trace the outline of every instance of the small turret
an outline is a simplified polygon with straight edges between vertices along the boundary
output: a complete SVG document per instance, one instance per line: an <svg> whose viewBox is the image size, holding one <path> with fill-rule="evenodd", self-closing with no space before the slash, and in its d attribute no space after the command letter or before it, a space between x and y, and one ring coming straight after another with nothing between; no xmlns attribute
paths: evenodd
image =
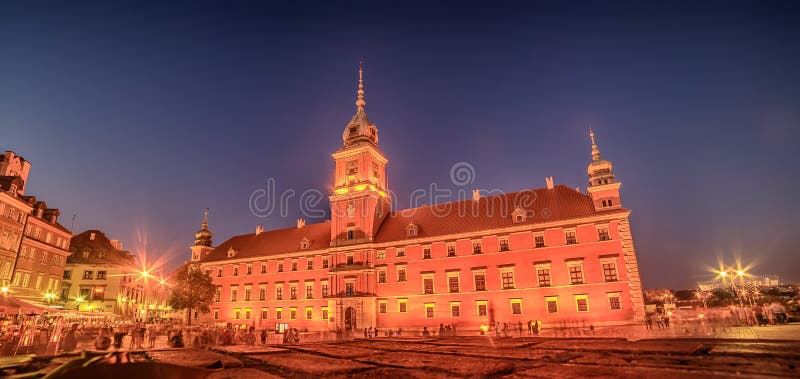
<svg viewBox="0 0 800 379"><path fill-rule="evenodd" d="M613 164L609 161L601 158L599 149L596 143L594 131L590 129L591 151L592 159L587 168L587 173L589 177L589 186L587 190L593 201L596 210L619 209L621 205L619 190L621 183L617 182L613 170Z"/></svg>

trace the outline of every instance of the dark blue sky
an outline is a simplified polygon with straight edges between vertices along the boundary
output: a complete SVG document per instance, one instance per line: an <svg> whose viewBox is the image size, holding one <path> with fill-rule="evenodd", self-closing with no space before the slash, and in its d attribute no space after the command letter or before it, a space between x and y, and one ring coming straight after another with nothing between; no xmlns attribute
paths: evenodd
<svg viewBox="0 0 800 379"><path fill-rule="evenodd" d="M299 209L295 200L287 217L274 214L265 220L251 215L248 198L272 176L279 190L327 189L332 177L331 153L341 146L341 131L354 112L357 61L366 61L367 111L381 132L381 147L390 160L389 183L405 207L411 190L436 182L447 188L451 164L465 160L476 167L475 187L513 191L544 186L544 176L552 175L562 185L586 187L586 166L590 158L587 125L594 127L603 157L612 160L622 187L624 205L630 210L645 287L690 287L721 259L755 262L754 272L775 273L790 281L799 281L800 256L797 252L800 118L800 12L793 2L495 2L382 2L337 2L275 6L262 2L52 3L0 2L0 148L18 152L33 163L28 191L62 210L62 222L69 227L72 213L78 213L75 229L100 228L136 251L146 246L149 256L169 256L172 267L185 259L204 208L211 207L210 223L218 244L233 235L252 232L259 223L270 229L292 225Z"/></svg>

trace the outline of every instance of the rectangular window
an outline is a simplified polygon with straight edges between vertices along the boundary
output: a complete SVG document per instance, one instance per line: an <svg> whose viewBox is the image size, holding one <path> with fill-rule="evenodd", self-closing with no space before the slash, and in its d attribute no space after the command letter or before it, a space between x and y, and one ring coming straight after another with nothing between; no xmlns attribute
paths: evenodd
<svg viewBox="0 0 800 379"><path fill-rule="evenodd" d="M290 299L292 300L296 300L298 295L297 294L297 285L295 284L290 284Z"/></svg>
<svg viewBox="0 0 800 379"><path fill-rule="evenodd" d="M262 301L266 300L266 294L267 290L266 285L260 285L259 288L259 300Z"/></svg>
<svg viewBox="0 0 800 379"><path fill-rule="evenodd" d="M291 270L293 271L297 271L298 269L298 262L295 260L291 262Z"/></svg>
<svg viewBox="0 0 800 379"><path fill-rule="evenodd" d="M608 227L607 226L597 227L598 235L598 239L601 241L606 241L610 240L610 236Z"/></svg>
<svg viewBox="0 0 800 379"><path fill-rule="evenodd" d="M380 283L386 283L387 281L387 275L386 270L379 270L377 273L378 279L377 277L377 282Z"/></svg>
<svg viewBox="0 0 800 379"><path fill-rule="evenodd" d="M234 319L239 320L241 316L241 310L239 309L234 309Z"/></svg>
<svg viewBox="0 0 800 379"><path fill-rule="evenodd" d="M558 297L556 296L545 297L547 313L550 314L558 313Z"/></svg>
<svg viewBox="0 0 800 379"><path fill-rule="evenodd" d="M350 265L354 264L354 255L351 254L346 256L346 264Z"/></svg>
<svg viewBox="0 0 800 379"><path fill-rule="evenodd" d="M423 259L431 259L431 249L429 248L423 248Z"/></svg>
<svg viewBox="0 0 800 379"><path fill-rule="evenodd" d="M477 315L480 316L487 316L488 314L488 301L482 300L478 300L477 302L476 300L477 310Z"/></svg>
<svg viewBox="0 0 800 379"><path fill-rule="evenodd" d="M506 271L501 273L502 283L503 289L511 289L515 288L514 283L514 275L513 271Z"/></svg>
<svg viewBox="0 0 800 379"><path fill-rule="evenodd" d="M283 300L283 287L284 286L280 285L276 287L276 300Z"/></svg>
<svg viewBox="0 0 800 379"><path fill-rule="evenodd" d="M329 291L328 282L326 281L327 282L322 282L321 287L322 293L322 297L326 297L329 295Z"/></svg>
<svg viewBox="0 0 800 379"><path fill-rule="evenodd" d="M217 268L217 277L222 277L223 269L221 268Z"/></svg>
<svg viewBox="0 0 800 379"><path fill-rule="evenodd" d="M447 247L447 256L450 257L456 256L456 252L455 245L453 244L448 244Z"/></svg>
<svg viewBox="0 0 800 379"><path fill-rule="evenodd" d="M405 282L406 280L406 268L404 267L398 267L397 270L397 281L400 282Z"/></svg>
<svg viewBox="0 0 800 379"><path fill-rule="evenodd" d="M267 272L267 267L266 263L261 263L261 271L260 269L261 274L263 274Z"/></svg>
<svg viewBox="0 0 800 379"><path fill-rule="evenodd" d="M577 244L576 233L577 232L569 230L571 231L565 231L566 243L567 244Z"/></svg>
<svg viewBox="0 0 800 379"><path fill-rule="evenodd" d="M219 309L214 309L213 312L213 319L215 320L219 320Z"/></svg>
<svg viewBox="0 0 800 379"><path fill-rule="evenodd" d="M71 279L71 275L72 271L70 270L65 270L63 273L63 279ZM4 274L3 276L5 276Z"/></svg>
<svg viewBox="0 0 800 379"><path fill-rule="evenodd" d="M569 267L570 281L571 284L583 284L582 266L580 265L570 265Z"/></svg>
<svg viewBox="0 0 800 379"><path fill-rule="evenodd" d="M512 314L516 315L520 315L522 314L522 310L521 306L522 300L520 299L511 299L510 302Z"/></svg>
<svg viewBox="0 0 800 379"><path fill-rule="evenodd" d="M433 276L425 276L427 277L423 277L423 293L426 294L433 294L434 292L434 281Z"/></svg>
<svg viewBox="0 0 800 379"><path fill-rule="evenodd" d="M481 242L473 242L473 254L481 254L482 252L482 247Z"/></svg>
<svg viewBox="0 0 800 379"><path fill-rule="evenodd" d="M278 263L278 267L277 271L279 272L283 272L284 271L284 267L283 263Z"/></svg>
<svg viewBox="0 0 800 379"><path fill-rule="evenodd" d="M252 275L252 264L247 264L246 267L246 275Z"/></svg>
<svg viewBox="0 0 800 379"><path fill-rule="evenodd" d="M261 320L267 320L268 318L268 308L261 308Z"/></svg>
<svg viewBox="0 0 800 379"><path fill-rule="evenodd" d="M384 251L380 251L376 253L376 259L385 259L386 257L386 255Z"/></svg>
<svg viewBox="0 0 800 379"><path fill-rule="evenodd" d="M311 320L313 317L313 307L307 307L305 308L306 316L306 320Z"/></svg>
<svg viewBox="0 0 800 379"><path fill-rule="evenodd" d="M460 292L459 276L457 275L449 275L448 278L448 284L449 292L452 293L456 293Z"/></svg>
<svg viewBox="0 0 800 379"><path fill-rule="evenodd" d="M238 287L232 286L231 289L231 294L230 301L237 301L238 289Z"/></svg>
<svg viewBox="0 0 800 379"><path fill-rule="evenodd" d="M576 307L577 311L580 312L587 312L589 311L588 300L588 296L586 295L575 295Z"/></svg>
<svg viewBox="0 0 800 379"><path fill-rule="evenodd" d="M327 307L323 307L322 310L322 319L326 321L330 320L329 319L329 310Z"/></svg>
<svg viewBox="0 0 800 379"><path fill-rule="evenodd" d="M246 286L245 289L245 297L244 301L251 301L251 297L252 289L250 286Z"/></svg>
<svg viewBox="0 0 800 379"><path fill-rule="evenodd" d="M88 299L91 291L90 288L80 288L79 291L79 297L82 299Z"/></svg>
<svg viewBox="0 0 800 379"><path fill-rule="evenodd" d="M450 303L451 317L457 318L455 317L460 317L460 303L458 302L452 302Z"/></svg>
<svg viewBox="0 0 800 379"><path fill-rule="evenodd" d="M313 284L306 284L306 299L312 299L313 297Z"/></svg>
<svg viewBox="0 0 800 379"><path fill-rule="evenodd" d="M396 257L404 257L405 255L405 251L403 250L397 250L396 253Z"/></svg>
<svg viewBox="0 0 800 379"><path fill-rule="evenodd" d="M378 312L381 313L387 313L387 302L384 300L378 302Z"/></svg>
<svg viewBox="0 0 800 379"><path fill-rule="evenodd" d="M541 267L543 268L538 268L537 271L538 283L539 287L547 287L551 286L551 282L550 269L549 267Z"/></svg>
<svg viewBox="0 0 800 379"><path fill-rule="evenodd" d="M233 276L238 276L239 268L238 266L234 266L233 269Z"/></svg>
<svg viewBox="0 0 800 379"><path fill-rule="evenodd" d="M508 239L501 239L500 242L500 251L503 252L509 251L509 243Z"/></svg>
<svg viewBox="0 0 800 379"><path fill-rule="evenodd" d="M246 320L250 320L251 318L251 309L247 308L249 309L245 309L245 318Z"/></svg>
<svg viewBox="0 0 800 379"><path fill-rule="evenodd" d="M603 263L602 266L603 271L604 281L609 282L614 282L618 281L617 271L616 268L616 264L614 263Z"/></svg>
<svg viewBox="0 0 800 379"><path fill-rule="evenodd" d="M398 312L401 313L406 313L407 311L407 299L398 299Z"/></svg>
<svg viewBox="0 0 800 379"><path fill-rule="evenodd" d="M83 279L93 279L93 271L84 271Z"/></svg>
<svg viewBox="0 0 800 379"><path fill-rule="evenodd" d="M308 260L307 258L307 270L313 270L313 260L309 258Z"/></svg>
<svg viewBox="0 0 800 379"><path fill-rule="evenodd" d="M322 267L324 268L328 268L329 266L329 261L327 257L324 257L322 260Z"/></svg>
<svg viewBox="0 0 800 379"><path fill-rule="evenodd" d="M297 308L295 307L290 307L290 320L296 320L297 318Z"/></svg>
<svg viewBox="0 0 800 379"><path fill-rule="evenodd" d="M220 302L221 300L221 286L216 286L215 291L215 302Z"/></svg>
<svg viewBox="0 0 800 379"><path fill-rule="evenodd" d="M545 247L545 242L544 235L542 234L535 234L534 237L535 248L541 248Z"/></svg>
<svg viewBox="0 0 800 379"><path fill-rule="evenodd" d="M612 310L618 310L622 309L621 304L621 302L620 293L608 293L609 307Z"/></svg>
<svg viewBox="0 0 800 379"><path fill-rule="evenodd" d="M276 308L276 320L282 320L282 308L278 307L280 308Z"/></svg>
<svg viewBox="0 0 800 379"><path fill-rule="evenodd" d="M435 316L435 305L432 303L429 303L425 304L425 310L426 318L434 318Z"/></svg>
<svg viewBox="0 0 800 379"><path fill-rule="evenodd" d="M355 282L346 282L345 285L345 295L346 297L350 297L355 296Z"/></svg>
<svg viewBox="0 0 800 379"><path fill-rule="evenodd" d="M475 273L474 276L475 291L486 291L486 280L485 273Z"/></svg>

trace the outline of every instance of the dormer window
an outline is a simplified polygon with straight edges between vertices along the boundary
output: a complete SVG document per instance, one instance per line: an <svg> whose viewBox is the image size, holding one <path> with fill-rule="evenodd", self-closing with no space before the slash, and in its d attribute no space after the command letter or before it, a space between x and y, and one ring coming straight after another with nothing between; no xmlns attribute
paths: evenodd
<svg viewBox="0 0 800 379"><path fill-rule="evenodd" d="M82 258L89 258L89 251L83 251L82 254Z"/></svg>
<svg viewBox="0 0 800 379"><path fill-rule="evenodd" d="M352 229L351 229L347 231L347 240L354 240L355 238L355 231Z"/></svg>
<svg viewBox="0 0 800 379"><path fill-rule="evenodd" d="M12 196L16 196L17 192L17 185L15 184L11 184L9 190Z"/></svg>
<svg viewBox="0 0 800 379"><path fill-rule="evenodd" d="M406 227L407 237L416 237L418 234L418 226L414 225L416 224L411 223Z"/></svg>
<svg viewBox="0 0 800 379"><path fill-rule="evenodd" d="M227 252L227 256L228 258L232 258L236 256L237 255L237 251L232 247L230 247Z"/></svg>
<svg viewBox="0 0 800 379"><path fill-rule="evenodd" d="M304 250L309 248L310 244L309 240L308 239L304 237L300 242L300 249L302 249Z"/></svg>
<svg viewBox="0 0 800 379"><path fill-rule="evenodd" d="M512 213L512 217L514 222L524 222L526 218L526 212L520 208L516 208L514 212Z"/></svg>

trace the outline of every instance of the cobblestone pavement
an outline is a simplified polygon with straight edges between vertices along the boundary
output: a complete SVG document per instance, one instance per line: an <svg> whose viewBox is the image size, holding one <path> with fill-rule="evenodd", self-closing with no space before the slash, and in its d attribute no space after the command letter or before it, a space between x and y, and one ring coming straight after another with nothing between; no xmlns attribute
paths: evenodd
<svg viewBox="0 0 800 379"><path fill-rule="evenodd" d="M457 337L444 339L400 338L315 342L294 345L270 346L237 346L208 349L180 349L143 352L147 359L196 367L204 367L219 360L226 367L214 376L226 373L225 377L283 377L292 378L325 377L407 377L411 378L464 377L552 378L593 377L601 378L640 377L698 378L703 377L800 377L800 341L774 340L688 339L648 339L635 341L613 338L479 337Z"/></svg>

